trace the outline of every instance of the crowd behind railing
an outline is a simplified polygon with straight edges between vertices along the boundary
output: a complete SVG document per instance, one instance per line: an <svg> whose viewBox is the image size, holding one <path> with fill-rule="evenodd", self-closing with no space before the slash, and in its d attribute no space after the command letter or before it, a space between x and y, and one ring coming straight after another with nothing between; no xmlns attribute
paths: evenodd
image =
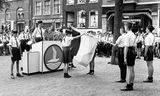
<svg viewBox="0 0 160 96"><path fill-rule="evenodd" d="M112 53L112 49L113 45L107 42L113 42L113 34L112 34L108 32L105 33L95 32L96 34L96 36L99 40L96 50L97 52L97 56L102 57L102 56L109 57L110 57ZM4 32L0 34L0 56L3 56L10 55L9 48L10 47L6 44L8 44L10 39L12 35L12 32ZM47 28L44 34L45 40L50 41L54 41L59 40L61 41L64 35L63 34L62 30L53 30L52 28L48 28L48 30ZM154 46L154 56L158 58L160 58L160 37L156 36ZM137 54L140 51L140 55L143 56L144 50L144 39L146 35L145 33L136 33L136 34L138 38L138 35L142 37L141 44L140 50L139 48L137 48ZM30 30L29 31L31 37L29 38L32 39L32 35L33 31L32 30L34 29ZM23 31L18 34L20 35ZM137 58L139 58L138 56Z"/></svg>

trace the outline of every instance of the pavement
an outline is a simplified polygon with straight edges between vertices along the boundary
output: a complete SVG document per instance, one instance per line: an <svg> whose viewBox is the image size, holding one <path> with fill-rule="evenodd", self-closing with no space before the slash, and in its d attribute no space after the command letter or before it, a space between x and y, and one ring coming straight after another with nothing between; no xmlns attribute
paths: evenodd
<svg viewBox="0 0 160 96"><path fill-rule="evenodd" d="M119 80L119 67L116 65L111 65L106 63L110 61L110 58L100 57L96 57L95 61L96 63L95 70L95 74L94 76L86 75L88 71L88 67L86 68L76 63L77 68L75 69L69 69L69 74L73 77L68 79L64 78L63 77L63 73L62 71L42 74L36 74L28 76L29 75L24 75L24 77L20 78L10 79L10 64L11 66L10 56L0 56L0 69L1 67L0 74L0 96L160 96L160 59L154 59L154 82L152 83L143 83L142 81L146 79L147 77L147 69L146 62L142 59L138 59L136 60L135 71L135 78L134 91L127 92L123 92L119 90L124 87L127 83L116 83L115 81Z"/></svg>

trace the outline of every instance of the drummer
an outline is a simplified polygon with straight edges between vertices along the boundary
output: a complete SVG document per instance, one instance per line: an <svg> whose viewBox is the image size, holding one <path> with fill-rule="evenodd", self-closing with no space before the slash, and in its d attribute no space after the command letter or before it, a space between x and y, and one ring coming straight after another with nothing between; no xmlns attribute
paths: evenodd
<svg viewBox="0 0 160 96"><path fill-rule="evenodd" d="M31 36L29 32L29 27L27 26L26 25L24 31L20 33L19 37L20 41L20 46L23 53L25 50L28 51L31 49L31 46L26 43L31 39Z"/></svg>
<svg viewBox="0 0 160 96"><path fill-rule="evenodd" d="M45 31L42 27L43 23L42 21L38 21L38 27L36 28L35 29L32 35L33 38L35 43L38 42L45 40L44 39L44 35Z"/></svg>

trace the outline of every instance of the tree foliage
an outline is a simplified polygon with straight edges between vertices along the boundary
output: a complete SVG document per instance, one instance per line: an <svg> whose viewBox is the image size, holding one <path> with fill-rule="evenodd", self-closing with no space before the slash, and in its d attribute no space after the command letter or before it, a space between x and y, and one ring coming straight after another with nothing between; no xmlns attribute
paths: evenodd
<svg viewBox="0 0 160 96"><path fill-rule="evenodd" d="M4 8L8 8L10 5L10 3L5 0L0 0L0 10L1 12Z"/></svg>

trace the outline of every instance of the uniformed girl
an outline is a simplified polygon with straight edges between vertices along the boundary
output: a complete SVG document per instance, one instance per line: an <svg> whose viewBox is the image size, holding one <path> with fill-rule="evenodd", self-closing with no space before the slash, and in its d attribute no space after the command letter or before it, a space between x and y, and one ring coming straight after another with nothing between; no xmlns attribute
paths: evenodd
<svg viewBox="0 0 160 96"><path fill-rule="evenodd" d="M145 47L144 60L146 61L148 69L148 78L144 81L142 82L153 82L153 70L154 72L153 63L153 56L154 52L153 51L154 49L153 48L155 40L155 38L153 34L152 33L153 29L154 31L154 27L150 25L150 27L149 25L146 29L146 31L148 34L145 38Z"/></svg>
<svg viewBox="0 0 160 96"><path fill-rule="evenodd" d="M16 76L19 77L24 77L20 74L19 69L19 60L21 60L21 56L20 41L18 39L17 35L17 31L13 31L13 35L10 40L9 44L11 56L11 62L12 60L11 69L11 79L14 79L15 78L13 72L14 65L15 61L16 63L17 67L16 65L17 71L17 72Z"/></svg>
<svg viewBox="0 0 160 96"><path fill-rule="evenodd" d="M70 78L71 77L68 73L68 68L69 64L71 61L70 49L71 41L76 38L78 38L84 34L80 35L76 36L77 37L72 37L72 32L70 30L66 30L65 33L65 35L63 39L62 40L63 53L63 57L64 69L63 68L64 72L64 78Z"/></svg>

